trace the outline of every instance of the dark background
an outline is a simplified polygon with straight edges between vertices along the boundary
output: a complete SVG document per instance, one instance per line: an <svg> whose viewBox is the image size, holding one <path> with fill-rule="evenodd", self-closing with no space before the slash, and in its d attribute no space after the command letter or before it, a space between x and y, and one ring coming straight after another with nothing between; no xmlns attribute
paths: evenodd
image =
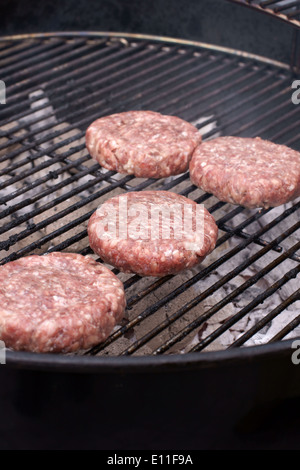
<svg viewBox="0 0 300 470"><path fill-rule="evenodd" d="M285 62L290 62L292 36L293 28L277 19L271 18L264 14L224 0L67 0L0 0L0 35L8 35L22 33L64 31L115 31L152 34L197 40L252 52Z"/></svg>

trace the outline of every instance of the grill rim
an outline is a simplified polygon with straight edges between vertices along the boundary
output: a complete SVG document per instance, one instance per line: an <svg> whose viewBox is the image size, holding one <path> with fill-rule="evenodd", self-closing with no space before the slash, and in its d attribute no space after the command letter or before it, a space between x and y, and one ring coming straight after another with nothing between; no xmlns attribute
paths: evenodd
<svg viewBox="0 0 300 470"><path fill-rule="evenodd" d="M241 362L248 364L255 360L261 360L286 356L291 357L293 350L292 345L294 341L299 341L298 337L288 340L284 340L274 343L238 348L234 348L220 351L196 352L182 355L180 354L156 356L70 356L55 354L42 354L26 352L7 351L6 356L6 366L16 369L44 370L56 372L85 373L154 373L169 371L186 371L216 367L223 367Z"/></svg>
<svg viewBox="0 0 300 470"><path fill-rule="evenodd" d="M88 31L87 32L81 31L62 31L64 32L57 31L55 32L35 33L14 35L0 36L0 43L6 41L17 41L35 39L47 39L63 37L64 38L81 38L85 39L90 38L110 38L127 39L125 38L148 41L147 40L187 46L192 46L223 53L251 60L254 60L280 68L287 70L290 70L290 64L274 60L267 57L233 48L225 47L204 42L171 37L145 34L131 33L126 32Z"/></svg>
<svg viewBox="0 0 300 470"><path fill-rule="evenodd" d="M119 373L124 372L162 372L166 370L186 370L206 368L241 361L246 362L257 358L261 359L274 356L292 354L292 343L300 339L300 335L290 340L283 340L273 343L237 348L231 348L218 351L194 352L183 354L136 356L85 356L75 355L71 356L60 354L40 354L21 351L6 350L6 365L13 368L39 370L62 371L84 373L96 372L100 373L105 372ZM290 65L262 56L234 49L196 41L161 36L130 33L97 31L85 32L54 32L14 35L10 36L0 36L0 42L36 39L67 38L106 38L146 40L185 46L191 46L219 52L250 60L258 61L267 65L271 65L279 69L290 71Z"/></svg>
<svg viewBox="0 0 300 470"><path fill-rule="evenodd" d="M287 10L292 6L286 5L280 10L276 10L276 4L274 9L272 9L272 5L268 6L263 4L267 2L261 1L257 4L252 3L252 0L228 0L232 3L234 3L250 9L255 10L266 15L271 16L274 18L292 26L293 27L299 29L300 27L299 12L299 8L295 18L294 18L288 13L283 12ZM279 3L280 5L280 0L272 2L275 4Z"/></svg>

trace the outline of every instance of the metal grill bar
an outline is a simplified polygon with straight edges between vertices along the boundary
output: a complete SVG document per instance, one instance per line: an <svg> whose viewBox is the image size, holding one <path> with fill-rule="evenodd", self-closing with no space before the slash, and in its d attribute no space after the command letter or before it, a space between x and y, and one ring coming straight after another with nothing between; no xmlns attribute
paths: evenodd
<svg viewBox="0 0 300 470"><path fill-rule="evenodd" d="M250 8L253 8L266 14L271 15L285 22L291 23L295 26L300 27L300 17L299 19L300 9L298 8L300 4L299 0L288 0L283 3L282 0L266 0L262 1L256 0L229 0L233 3L241 4Z"/></svg>
<svg viewBox="0 0 300 470"><path fill-rule="evenodd" d="M167 71L160 72L156 76L156 80L163 77L171 72L175 72L182 67L182 63L170 68L170 63L180 60L181 56L174 56L164 61L164 66L169 65ZM124 79L124 80L101 89L100 92L94 92L90 95L94 99L105 96L106 93L110 92L114 89L119 90L122 83L127 84L129 79ZM147 75L150 68L151 71L161 68L161 64L157 64L154 68L153 65L148 68L144 68L140 73L131 75L131 79L133 79L137 76ZM131 87L127 87L125 91L118 92L116 96L126 95L132 88L136 88L136 84ZM9 134L17 132L23 128L22 123L14 128L9 130ZM56 107L56 112L60 112L68 109L68 105L64 105ZM35 119L30 119L30 124L37 124L44 119L40 117ZM68 91L69 98L76 98L76 90ZM40 111L46 108L47 104L35 107L35 112ZM54 97L51 101L52 105L60 102L60 97L56 98ZM196 58L192 58L183 65L187 66L195 62ZM83 104L87 97L78 99L77 100L77 104ZM188 70L173 78L176 80L190 71ZM30 115L30 111L17 116L20 118ZM17 143L23 139L20 137L11 141L11 143ZM144 86L149 82L154 80L151 78L142 82ZM44 126L41 131L49 129L54 126L53 125L51 126ZM55 112L48 114L48 117L55 117ZM72 115L68 114L64 117L67 119ZM197 69L203 68L203 64L201 64ZM148 87L147 92L152 92ZM0 146L0 149L6 147ZM102 103L106 103L104 99ZM29 133L26 136L28 139ZM94 85L97 85L97 81Z"/></svg>
<svg viewBox="0 0 300 470"><path fill-rule="evenodd" d="M274 12L277 13L287 10L291 8L293 8L297 6L300 6L300 1L292 1L291 3L277 6L274 8Z"/></svg>
<svg viewBox="0 0 300 470"><path fill-rule="evenodd" d="M145 60L145 62L140 62L140 61L114 73L112 78L116 78L121 75L124 75L124 70L128 73L133 70L139 68L144 67L138 73L139 77L141 75L147 74L147 70L144 69L145 63L150 63L150 70L154 71L159 65L154 67L150 62L154 60L152 56L150 58ZM107 93L115 89L119 90L121 88L117 85L124 83L128 84L131 79L137 78L137 76L131 75L130 77L118 82L103 88L99 88L98 93L93 93L93 99L102 96L107 96ZM180 59L182 60L181 56L174 57L166 60L160 65L165 66L169 64L167 62ZM103 84L108 79L103 78L96 81L94 86L99 86ZM200 69L206 66L210 66L213 61L209 61L206 63L197 64L199 69ZM104 67L102 62L101 66L101 70L108 72L111 67L111 63L108 67ZM68 92L74 89L65 87L61 90L60 88L58 91L63 92ZM28 112L18 115L18 119L27 115L30 115L30 111L26 111ZM54 105L60 98L55 98L55 95L51 101ZM85 75L85 79L89 80L93 78L91 75ZM48 106L46 105L36 108L36 110L40 110ZM157 57L164 57L166 54L166 52L162 51L161 55ZM169 76L171 70L166 70ZM48 94L52 98L53 92ZM106 99L102 102L105 103ZM197 70L193 70L194 73ZM33 121L34 123L39 121ZM60 111L59 107L57 110ZM120 91L123 93L123 90ZM188 63L185 65L189 65Z"/></svg>
<svg viewBox="0 0 300 470"><path fill-rule="evenodd" d="M242 114L235 114L236 110L248 104L253 100L259 98L264 95L275 89L281 85L282 80L278 80L278 82L273 83L267 87L263 87L257 92L253 94L247 98L237 103L233 106L228 108L221 117L225 117L232 114L236 116L229 123L226 119L226 125L230 124L231 125L240 120L238 119L245 117L247 113L243 112ZM206 138L210 137L217 131L221 131L224 129L220 126L215 130L211 131L206 134ZM257 104L256 110L260 106L264 106L270 101L268 96L267 103L263 100L258 106ZM261 86L269 77L264 77L264 79L258 81ZM211 117L208 121L204 122L204 125L211 123L212 119ZM202 112L208 112L213 109L211 106L210 108L206 109ZM220 102L222 103L218 103L218 105L223 104L228 100L224 100ZM252 89L248 86L246 89L248 91ZM253 87L254 89L255 84L254 82Z"/></svg>
<svg viewBox="0 0 300 470"><path fill-rule="evenodd" d="M31 202L35 203L44 197L51 194L57 190L58 190L79 178L91 172L95 167L84 169L76 175L71 179L62 182L55 185L47 190L41 192L35 196L30 198ZM49 181L49 176L46 176L37 180L33 183L5 197L1 198L1 202L3 205L12 199L14 199L27 192L41 185L45 182ZM55 170L51 176L55 179L62 173L69 170L73 168L78 168L80 164L85 162L89 160L89 156L85 156L74 162L69 163L60 169ZM25 207L28 205L28 201L26 199L8 208L3 210L0 214L0 219L4 218Z"/></svg>
<svg viewBox="0 0 300 470"><path fill-rule="evenodd" d="M252 126L257 123L257 120L261 120L269 116L273 111L266 111L265 114L255 119L255 122L251 121L248 123L238 127L238 129L234 133L234 135L241 135ZM256 105L252 107L252 111L258 111L262 109L273 102L274 102L274 97L269 97L269 98ZM243 112L237 115L226 123L226 126L230 125L230 126L238 122L242 118L247 116L247 111L243 111ZM288 87L280 92L280 96L288 93L290 90ZM225 126L221 126L217 130L222 132ZM269 87L267 91L276 87L274 83L273 85ZM275 97L278 98L278 95Z"/></svg>
<svg viewBox="0 0 300 470"><path fill-rule="evenodd" d="M300 299L300 289L299 289L280 305L268 314L253 327L250 329L233 343L229 348L237 347L242 345L255 334L281 313L289 306Z"/></svg>
<svg viewBox="0 0 300 470"><path fill-rule="evenodd" d="M11 44L11 46L5 47L4 45L0 55L1 63L4 67L6 63L13 62L17 63L21 57L22 60L25 56L29 56L29 57L35 53L36 49L40 50L40 48L45 46L35 43L32 41L28 41L27 43Z"/></svg>
<svg viewBox="0 0 300 470"><path fill-rule="evenodd" d="M286 141L285 143L287 146L291 146L293 147L296 145L294 144L299 145L300 137L300 136L296 136Z"/></svg>
<svg viewBox="0 0 300 470"><path fill-rule="evenodd" d="M278 333L269 341L269 343L273 343L277 341L279 341L284 338L296 328L300 323L300 315L293 320L289 323Z"/></svg>
<svg viewBox="0 0 300 470"><path fill-rule="evenodd" d="M0 249L7 250L13 242L13 244L25 238L30 234L32 234L38 230L54 222L59 218L61 218L71 213L92 201L104 195L113 189L120 186L124 182L130 181L134 177L128 176L119 181L118 181L88 197L80 202L69 207L57 215L51 217L30 229L27 229L17 235L10 237L8 241L4 242L0 245ZM79 225L90 218L93 212L94 211L89 211L88 213L71 223L54 232L49 236L41 238L39 242L30 245L24 250L17 253L22 256L32 251L35 247L42 246L45 242L50 240L56 236L63 233L73 227ZM0 265L17 258L12 255L7 259L2 260ZM105 175L100 175L97 181L105 180ZM92 184L86 183L86 188ZM50 203L48 207L52 207L52 203ZM62 197L63 201L66 197Z"/></svg>
<svg viewBox="0 0 300 470"><path fill-rule="evenodd" d="M289 271L285 275L263 294L258 298L252 301L248 306L243 309L236 315L223 324L225 325L219 328L212 334L207 337L196 346L192 348L190 352L194 352L199 351L203 349L214 340L223 333L231 326L241 319L255 307L261 303L267 298L279 289L286 283L290 280L294 278L299 274L300 270L299 264L297 267ZM300 247L300 241L296 246L289 250L290 253L299 249ZM283 261L286 256L285 254L280 257ZM261 276L261 272L260 275L256 276L257 281ZM272 267L268 265L268 269L272 270ZM271 266L277 266L274 262Z"/></svg>
<svg viewBox="0 0 300 470"><path fill-rule="evenodd" d="M29 150L33 148L37 145L47 142L47 138L42 138L44 139L39 139L34 143L26 146L22 148L22 151ZM24 159L24 160L15 165L10 166L9 171L14 170L27 163L28 163L28 159ZM61 144L57 146L53 146L48 149L49 152L52 152L70 141L64 140ZM1 185L0 187L3 188L19 180L15 177ZM56 132L49 135L49 139L50 138L58 137L62 133ZM44 151L37 153L35 157L30 159L30 162L38 158L42 155ZM35 170L30 170L30 173L23 175L28 176L41 169L40 167L36 167ZM18 155L20 151L8 154L9 157L12 158ZM73 140L83 137L84 133L74 136ZM74 126L70 126L66 129L64 129L64 132L74 129ZM58 160L53 159L51 164L49 161L49 166ZM79 124L86 123L86 120L78 122ZM2 173L5 174L8 170L0 172L0 177ZM47 126L46 128L42 128L42 130L47 130ZM97 115L93 115L93 118L96 118ZM236 118L234 122L238 119ZM158 109L161 111L161 108ZM45 168L46 166L42 167ZM41 131L41 129L38 130Z"/></svg>
<svg viewBox="0 0 300 470"><path fill-rule="evenodd" d="M72 52L72 54L63 55L59 57L58 64L50 74L49 77L49 70L40 73L35 76L30 88L27 87L28 83L25 79L19 83L8 88L8 92L10 93L12 103L23 98L25 96L34 91L35 87L33 84L39 84L42 86L51 86L63 83L70 78L76 77L81 72L94 69L100 60L100 65L102 61L106 63L111 59L110 55L115 51L114 57L130 55L134 51L130 50L119 51L115 46L94 51L91 51L91 46L89 45L85 45L82 50L76 50ZM66 62L65 59L69 59L71 55L80 57ZM74 75L74 67L77 67L80 63L80 65ZM143 50L141 55L144 55L149 51ZM20 92L20 88L24 88L24 90ZM108 55L103 58L101 57L106 54ZM88 54L85 53L90 50ZM56 63L50 65L56 65Z"/></svg>
<svg viewBox="0 0 300 470"><path fill-rule="evenodd" d="M285 10L295 6L300 5L300 1L299 0L295 1L286 1L283 6L282 4L280 7L280 3L282 3L282 0L266 0L259 2L261 7L265 8L272 5L274 9L275 12Z"/></svg>
<svg viewBox="0 0 300 470"><path fill-rule="evenodd" d="M228 89L232 88L232 85L238 85L248 79L248 83L241 89L237 89L240 93L245 90L249 90L249 79L253 77L258 74L257 70L252 70L249 74L245 75L234 81L226 84L222 86L221 91L224 92ZM213 106L219 106L229 101L235 97L235 93L231 93L233 94L227 95L222 99L205 108L205 112L209 113L209 110L213 110ZM185 111L195 106L200 104L197 99L191 103L189 103L181 108L181 111ZM210 99L218 94L220 94L220 90L216 86L216 89L209 93L205 96L204 100ZM268 80L268 76L260 77L257 81L252 81L252 88L259 84ZM205 121L205 125L212 122L212 118ZM249 68L252 65L253 68L253 64L249 64ZM201 100L201 104L204 102ZM235 72L232 73L235 74Z"/></svg>
<svg viewBox="0 0 300 470"><path fill-rule="evenodd" d="M92 62L88 67L80 64L87 62L85 55L81 56L77 59L67 62L67 65L63 64L60 70L56 70L53 74L59 76L48 81L49 78L45 72L43 75L47 81L43 83L38 82L39 86L55 87L58 83L65 83L68 78L73 79L85 73L85 76L81 78L81 81L77 80L77 85L86 84L86 74L87 70L103 66L103 61L108 62L111 60L116 60L123 65L126 60L126 56L134 53L137 50L118 50L117 44L88 55L88 60L95 59L95 54L100 61ZM18 109L22 108L26 105L30 105L31 101L26 99L26 95L36 90L36 86L32 86L31 88L27 89L21 94L13 94L12 102L17 101L19 102L11 106L10 110L14 112ZM61 93L67 90L67 86L63 85L55 89ZM67 67L71 69L74 67L76 71L75 75L72 70L66 74L64 69ZM107 53L107 55L101 63L101 56ZM96 73L94 74L89 74L87 78L91 79ZM7 113L0 111L0 117ZM8 88L8 93L12 93L12 90ZM143 47L142 45L138 49L139 52ZM115 64L110 64L111 69ZM63 79L62 77L60 72L63 72ZM144 54L148 51L141 51ZM125 55L125 59L121 58ZM25 101L21 99L25 97ZM40 76L34 78L41 78ZM109 68L108 64L107 68Z"/></svg>
<svg viewBox="0 0 300 470"><path fill-rule="evenodd" d="M255 307L255 301L273 296L276 286L288 283L291 276L297 273L300 259L298 243L286 248L285 242L299 230L299 223L291 222L300 207L300 201L279 214L271 210L248 212L240 207L232 208L191 185L187 174L166 181L137 180L132 176L119 176L113 172L102 172L97 164L91 162L83 141L87 125L100 116L130 109L150 109L180 116L196 124L206 139L220 134L257 135L283 143L291 142L300 149L297 121L297 108L290 103L292 77L288 71L252 58L240 57L195 46L170 45L166 42L109 38L105 36L94 40L75 37L68 39L58 37L0 45L0 61L4 59L4 71L9 80L7 106L0 110L1 123L0 142L0 200L1 204L0 251L4 254L0 265L39 250L50 252L73 249L85 255L90 253L85 224L102 199L118 192L152 189L172 190L206 205L215 216L221 232L217 247L220 252L218 259L192 273L178 284L178 276L172 276L147 282L136 275L125 276L124 285L127 292L129 318L126 324L118 329L103 343L85 354L112 354L115 347L123 355L142 353L147 346L154 355L171 352L210 318L261 279L272 269L288 260L298 266L286 269L286 273L272 286L205 338L187 347L187 351L201 350L214 342L235 323ZM194 320L187 315L249 267L268 253L281 253L278 257L231 292ZM231 347L242 345L262 328L298 300L297 291L268 312ZM251 245L259 247L259 251L240 262L219 280L196 295L193 290ZM284 336L299 325L294 319L281 331ZM253 225L267 216L272 218L253 232ZM287 225L269 240L269 236L284 220ZM171 309L167 317L160 315L164 308ZM133 340L126 340L135 330L138 336ZM167 331L174 326L176 330L167 338ZM184 318L187 322L184 328L179 324ZM180 306L185 295L188 299Z"/></svg>
<svg viewBox="0 0 300 470"><path fill-rule="evenodd" d="M9 167L10 170L13 169L17 168L16 167L16 166L12 167ZM27 163L26 160L25 161L20 163L19 166L21 166L21 163L25 163L23 164ZM26 149L32 148L32 146L27 146ZM41 130L45 130L48 128L42 127L44 128L40 129ZM56 135L57 135L57 134L53 134L49 136ZM13 182L17 181L15 180L11 181ZM36 158L40 155L38 154ZM9 184L8 182L5 184ZM29 134L25 135L28 136L28 135ZM43 139L42 143L44 141ZM37 142L40 143L40 142L41 141ZM63 143L65 143L64 141ZM51 150L52 152L52 149Z"/></svg>
<svg viewBox="0 0 300 470"><path fill-rule="evenodd" d="M255 243L261 246L270 246L270 242L262 239L259 236L255 241ZM248 239L252 236L242 230L238 231L238 236L245 239ZM276 252L280 253L283 251L283 247L277 244L276 243L273 247L272 245L272 250L276 251ZM233 232L233 229L223 224L222 226L222 230L229 233ZM299 256L295 254L290 254L289 258L296 261L300 261L300 257Z"/></svg>
<svg viewBox="0 0 300 470"><path fill-rule="evenodd" d="M47 61L52 57L57 58L63 52L69 53L75 46L84 45L84 41L82 39L71 44L66 44L62 41L51 42L44 45L40 45L33 49L29 50L28 54L21 54L20 61L16 62L15 59L10 57L10 63L13 59L13 64L5 66L1 70L1 75L2 79L7 80L11 83L15 78L18 80L23 76L29 76L45 66ZM30 65L30 71L28 68ZM17 72L21 70L21 72Z"/></svg>
<svg viewBox="0 0 300 470"><path fill-rule="evenodd" d="M287 233L282 236L260 251L249 260L243 263L237 268L222 278L222 280L215 284L209 289L194 299L182 309L177 311L177 312L173 317L169 317L165 323L160 325L159 330L160 331L168 326L174 321L207 297L215 292L220 287L235 277L247 267L253 263L271 249L271 245L274 243L275 245L287 236L300 228L300 223L295 226ZM225 305L231 301L247 288L256 282L259 278L254 276L251 280L247 281L244 285L233 292L207 312L199 319L189 326L178 335L173 337L164 348L164 352L174 344L182 339L195 328L199 326L212 315ZM130 348L129 348L122 354L131 354L135 351L152 337L153 333L152 332L146 337L145 337ZM267 268L258 275L262 276L267 272ZM162 353L162 348L160 348L158 353ZM284 253L282 260L284 260L286 256ZM251 308L245 312L247 313L252 309Z"/></svg>
<svg viewBox="0 0 300 470"><path fill-rule="evenodd" d="M48 140L45 138L41 139L39 139L33 144L29 144L22 148L22 151L27 150L34 148L34 146L39 145L46 142ZM21 162L20 162L16 165L9 167L9 171L11 171L23 165L21 164L25 164L28 162L25 160ZM17 152L10 153L4 158L9 159L7 158L12 158L16 156L21 152L19 151ZM48 138L52 139L61 135L61 132L57 132L50 134ZM53 125L49 126L44 126L43 128L39 129L39 132L44 131L49 129L54 126ZM62 131L65 133L74 129L74 126L68 126L67 128ZM83 120L85 121L81 121L77 122L77 126L80 125L86 125L87 121L88 120ZM63 141L61 144L61 146L67 142ZM92 106L88 109L92 109L96 106ZM98 114L96 115L92 115L92 117L94 117L98 116ZM56 149L50 149L50 153L51 152ZM37 158L41 155L38 154L36 158ZM109 109L105 111L112 111ZM58 124L62 122L63 121L59 121ZM142 63L137 64L140 66L141 64ZM31 134L28 135L31 136ZM15 143L17 142L12 142Z"/></svg>
<svg viewBox="0 0 300 470"><path fill-rule="evenodd" d="M57 137L69 131L74 129L74 126L69 126L61 131L52 133L49 137L52 138ZM40 139L33 144L28 145L24 148L22 150L29 150L33 148L37 145L47 142L47 138L42 138L44 139ZM65 121L62 119L54 124L44 126L39 128L39 132L43 132L52 128ZM9 167L9 172L19 167L26 163L26 159L17 165ZM14 157L21 153L20 149L18 152L11 153L5 156L6 159ZM18 139L14 139L11 143L13 144L17 143L23 139L24 139L24 135ZM36 131L33 131L26 134L26 138L34 136L36 133ZM73 118L78 115L79 117L82 113L82 111L77 113L72 113ZM120 94L122 95L128 93L128 87ZM93 109L96 106L89 106L88 109L89 110ZM68 119L71 115L68 114L64 119ZM24 126L19 126L17 130L20 130ZM33 121L34 124L39 121ZM105 91L108 92L107 88ZM163 64L166 65L166 63ZM93 97L96 98L96 96ZM50 115L53 116L53 114ZM80 105L80 100L79 103Z"/></svg>
<svg viewBox="0 0 300 470"><path fill-rule="evenodd" d="M299 18L300 14L300 9L295 10L294 12L288 13L287 14L288 19L292 19L296 17L297 17L297 19Z"/></svg>

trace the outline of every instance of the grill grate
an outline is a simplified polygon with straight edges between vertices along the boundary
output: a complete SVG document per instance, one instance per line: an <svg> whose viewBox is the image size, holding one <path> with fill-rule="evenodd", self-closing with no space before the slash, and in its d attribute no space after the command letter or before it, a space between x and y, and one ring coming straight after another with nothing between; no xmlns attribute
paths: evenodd
<svg viewBox="0 0 300 470"><path fill-rule="evenodd" d="M295 26L300 27L300 0L229 0L235 3L241 4L251 8L254 8L270 15L275 16L284 21L292 24Z"/></svg>
<svg viewBox="0 0 300 470"><path fill-rule="evenodd" d="M91 255L86 230L88 219L100 203L113 195L133 190L156 189L172 190L204 204L216 218L220 231L217 249L201 266L187 273L158 280L117 273L124 282L128 301L128 316L106 341L84 354L95 355L152 355L230 348L276 341L298 335L300 298L299 280L300 262L300 201L275 209L251 211L221 202L191 185L188 174L162 180L147 180L121 175L102 169L90 159L84 144L85 129L95 118L112 113L135 109L147 109L177 115L197 125L206 139L219 135L259 136L300 150L299 108L291 102L293 77L287 66L253 56L183 41L117 35L65 34L0 41L1 78L7 85L7 104L0 107L0 219L0 264L31 254L65 250Z"/></svg>

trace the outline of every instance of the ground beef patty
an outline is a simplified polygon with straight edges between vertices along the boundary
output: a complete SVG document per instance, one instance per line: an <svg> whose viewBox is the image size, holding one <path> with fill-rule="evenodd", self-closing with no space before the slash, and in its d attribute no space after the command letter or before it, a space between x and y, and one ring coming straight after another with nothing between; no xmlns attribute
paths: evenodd
<svg viewBox="0 0 300 470"><path fill-rule="evenodd" d="M144 276L164 276L170 274L175 274L184 269L189 268L201 262L215 247L218 230L214 219L204 207L185 197L171 192L163 191L147 191L143 192L132 192L111 198L98 208L89 221L88 231L91 248L106 262L124 272L135 273Z"/></svg>
<svg viewBox="0 0 300 470"><path fill-rule="evenodd" d="M190 165L190 176L193 183L202 189L213 194L222 201L238 204L250 208L261 207L265 208L278 206L297 198L300 194L300 154L290 148L257 138L220 137L210 141L205 142L195 150Z"/></svg>
<svg viewBox="0 0 300 470"><path fill-rule="evenodd" d="M114 170L120 173L133 174L138 177L153 178L166 177L186 172L195 147L201 142L201 136L197 128L176 116L166 116L156 112L148 111L130 111L101 118L92 123L86 131L86 144L90 155L104 167L110 170Z"/></svg>
<svg viewBox="0 0 300 470"><path fill-rule="evenodd" d="M45 256L30 256L8 263L0 268L0 339L5 342L6 347L21 350L36 352L69 352L88 348L106 339L115 325L123 318L125 304L125 298L123 285L117 277L108 269L90 258L76 254L64 253L52 253Z"/></svg>

